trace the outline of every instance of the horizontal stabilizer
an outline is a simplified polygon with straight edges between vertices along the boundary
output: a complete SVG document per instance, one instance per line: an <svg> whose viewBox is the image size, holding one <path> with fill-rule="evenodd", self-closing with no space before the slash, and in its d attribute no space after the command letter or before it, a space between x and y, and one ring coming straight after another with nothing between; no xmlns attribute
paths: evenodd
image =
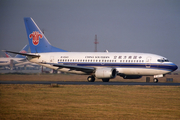
<svg viewBox="0 0 180 120"><path fill-rule="evenodd" d="M28 53L23 53L11 51L3 50L2 51L10 53L22 55L26 56L35 57L40 57L40 55Z"/></svg>

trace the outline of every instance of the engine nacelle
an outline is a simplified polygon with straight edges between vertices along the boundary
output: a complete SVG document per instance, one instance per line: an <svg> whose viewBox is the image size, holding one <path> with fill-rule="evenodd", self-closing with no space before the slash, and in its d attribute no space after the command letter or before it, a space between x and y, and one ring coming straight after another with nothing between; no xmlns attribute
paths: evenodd
<svg viewBox="0 0 180 120"><path fill-rule="evenodd" d="M116 76L116 69L112 68L97 68L95 72L95 74L96 78L100 79L105 78L110 78L108 79L112 78L115 78Z"/></svg>

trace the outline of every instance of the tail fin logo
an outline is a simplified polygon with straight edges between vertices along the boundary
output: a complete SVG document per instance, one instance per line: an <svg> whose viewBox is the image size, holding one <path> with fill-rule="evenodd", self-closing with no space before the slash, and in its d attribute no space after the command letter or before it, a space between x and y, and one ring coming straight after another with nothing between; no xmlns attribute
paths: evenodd
<svg viewBox="0 0 180 120"><path fill-rule="evenodd" d="M39 44L39 38L42 38L44 36L37 31L35 31L29 35L29 38L32 38L32 42L35 46Z"/></svg>
<svg viewBox="0 0 180 120"><path fill-rule="evenodd" d="M5 54L8 59L10 56L6 51Z"/></svg>
<svg viewBox="0 0 180 120"><path fill-rule="evenodd" d="M24 50L23 50L21 51L19 52L21 53L28 53Z"/></svg>
<svg viewBox="0 0 180 120"><path fill-rule="evenodd" d="M21 51L19 52L21 53L28 53L24 50L23 50ZM24 56L23 54L22 56Z"/></svg>

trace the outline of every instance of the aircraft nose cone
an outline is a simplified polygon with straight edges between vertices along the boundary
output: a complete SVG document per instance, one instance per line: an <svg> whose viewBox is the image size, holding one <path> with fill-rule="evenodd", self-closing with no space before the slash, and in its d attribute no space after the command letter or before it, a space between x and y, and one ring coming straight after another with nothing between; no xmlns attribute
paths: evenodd
<svg viewBox="0 0 180 120"><path fill-rule="evenodd" d="M178 66L174 64L172 66L172 71L174 71L178 69Z"/></svg>

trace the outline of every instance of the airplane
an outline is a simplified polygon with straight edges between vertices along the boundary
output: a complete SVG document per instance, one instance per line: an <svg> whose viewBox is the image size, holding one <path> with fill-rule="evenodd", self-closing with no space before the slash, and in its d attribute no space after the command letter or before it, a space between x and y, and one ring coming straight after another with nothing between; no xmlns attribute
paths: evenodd
<svg viewBox="0 0 180 120"><path fill-rule="evenodd" d="M14 64L20 63L26 61L26 56L20 55L16 55L15 57L11 57L8 53L5 52L6 57L1 57L0 60L0 64L1 68L3 66L9 66L13 67L13 63ZM27 53L28 49L29 49L29 45L25 45L20 52L21 53Z"/></svg>
<svg viewBox="0 0 180 120"><path fill-rule="evenodd" d="M29 61L49 68L60 71L64 72L73 73L84 75L89 75L87 78L88 82L94 82L96 78L98 79L102 79L103 82L109 82L109 80L114 78L117 76L123 77L125 79L138 79L144 76L154 76L153 82L158 83L158 78L163 77L167 74L174 71L178 68L175 64L171 62L166 58L162 56L154 54L147 53L125 52L69 52L65 50L54 47L50 43L42 32L32 18L26 17L24 20L25 25L28 39L31 51L31 53L20 53L12 51L5 51L11 53L25 55Z"/></svg>
<svg viewBox="0 0 180 120"><path fill-rule="evenodd" d="M36 64L28 61L26 58L26 56L17 54L15 57L13 57L9 54L6 52L5 51L5 56L7 57L1 57L0 60L0 67L8 68L13 69L15 67L24 67L33 68L37 68L39 65ZM27 53L29 48L29 45L25 45L21 51L19 52L22 53Z"/></svg>

